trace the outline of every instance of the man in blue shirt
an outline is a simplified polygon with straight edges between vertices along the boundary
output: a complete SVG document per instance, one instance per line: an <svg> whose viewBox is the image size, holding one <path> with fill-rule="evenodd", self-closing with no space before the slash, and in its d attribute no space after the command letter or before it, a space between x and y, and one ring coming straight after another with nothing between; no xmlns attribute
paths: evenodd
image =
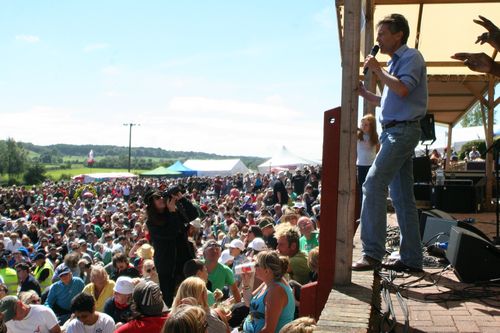
<svg viewBox="0 0 500 333"><path fill-rule="evenodd" d="M49 291L45 305L50 307L56 315L61 325L71 316L71 300L78 294L82 292L85 286L83 280L78 277L74 277L70 269L66 266L59 272L58 276L60 280L52 285Z"/></svg>
<svg viewBox="0 0 500 333"><path fill-rule="evenodd" d="M419 50L411 49L406 45L409 34L408 21L400 14L392 14L378 23L377 43L379 44L381 53L387 54L391 57L388 70L384 70L372 54L365 59L364 67L373 72L385 86L381 97L367 91L360 83L359 94L373 104L380 105L382 110L379 118L383 131L380 137L381 147L363 185L363 199L361 215L361 223L362 257L352 265L352 270L368 270L380 268L382 259L385 253L385 245L387 217L386 207L387 187L389 186L393 204L396 210L397 218L401 233L400 259L383 267L397 271L416 272L422 271L422 254L417 210L413 190L413 173L412 158L421 133L419 120L425 116L427 107L427 82L425 62Z"/></svg>

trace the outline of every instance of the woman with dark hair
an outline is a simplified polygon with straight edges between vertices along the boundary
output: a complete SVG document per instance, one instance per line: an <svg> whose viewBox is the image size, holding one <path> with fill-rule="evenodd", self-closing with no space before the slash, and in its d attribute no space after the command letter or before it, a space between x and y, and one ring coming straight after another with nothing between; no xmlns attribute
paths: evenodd
<svg viewBox="0 0 500 333"><path fill-rule="evenodd" d="M182 269L185 262L194 257L194 250L188 248L187 233L187 228L188 218L184 206L179 205L182 196L178 188L171 188L163 194L156 190L150 190L146 193L145 198L147 217L147 225L154 250L154 260L158 275L160 286L165 303L170 306L172 302L177 279L181 280L183 277ZM186 206L185 200L181 202ZM180 274L180 278L176 277Z"/></svg>

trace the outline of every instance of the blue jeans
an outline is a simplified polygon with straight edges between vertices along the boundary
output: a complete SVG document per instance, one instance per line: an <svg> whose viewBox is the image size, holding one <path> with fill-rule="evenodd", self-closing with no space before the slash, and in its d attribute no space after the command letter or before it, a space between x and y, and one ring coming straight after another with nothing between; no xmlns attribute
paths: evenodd
<svg viewBox="0 0 500 333"><path fill-rule="evenodd" d="M420 124L416 122L407 124L399 124L382 132L380 137L381 147L363 185L363 200L361 212L361 237L363 249L362 254L381 261L385 253L385 246L387 222L387 212L386 208L387 188L389 186L391 198L397 214L397 219L400 229L400 251L401 261L410 267L421 268L423 259L419 227L418 215L413 190L413 167L412 158L421 133Z"/></svg>

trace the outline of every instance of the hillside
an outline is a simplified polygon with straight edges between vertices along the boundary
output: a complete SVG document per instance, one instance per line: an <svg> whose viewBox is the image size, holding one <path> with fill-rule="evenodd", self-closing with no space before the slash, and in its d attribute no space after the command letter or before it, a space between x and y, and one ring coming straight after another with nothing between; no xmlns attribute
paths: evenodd
<svg viewBox="0 0 500 333"><path fill-rule="evenodd" d="M28 153L29 158L37 158L44 163L70 163L74 164L81 163L85 163L90 150L93 150L96 161L100 163L104 163L108 160L118 160L125 161L128 157L128 147L124 147L107 145L80 145L60 144L44 146L36 145L29 143L19 142ZM160 148L142 147L132 147L131 152L132 159L136 161L145 160L154 165L167 165L179 160L183 162L188 159L215 159L238 158L250 168L256 169L257 166L266 160L265 158L246 156L234 156L220 155L201 152L187 151L171 151Z"/></svg>

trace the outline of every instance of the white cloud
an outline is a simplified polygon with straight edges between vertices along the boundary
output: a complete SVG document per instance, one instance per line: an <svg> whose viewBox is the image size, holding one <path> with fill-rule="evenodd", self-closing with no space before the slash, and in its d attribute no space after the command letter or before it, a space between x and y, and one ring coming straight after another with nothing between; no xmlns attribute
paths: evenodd
<svg viewBox="0 0 500 333"><path fill-rule="evenodd" d="M30 43L37 43L41 40L40 39L38 36L30 35L18 35L14 38L16 38L16 40L22 41Z"/></svg>
<svg viewBox="0 0 500 333"><path fill-rule="evenodd" d="M96 43L92 44L89 44L85 46L83 50L88 53L96 50L108 48L109 46L109 44L105 43Z"/></svg>
<svg viewBox="0 0 500 333"><path fill-rule="evenodd" d="M102 68L101 72L106 75L113 76L121 74L121 70L116 66L107 66L103 68Z"/></svg>
<svg viewBox="0 0 500 333"><path fill-rule="evenodd" d="M333 6L330 6L326 7L322 10L314 15L314 21L318 23L321 26L326 29L331 29L335 27L335 20L334 18L336 14Z"/></svg>
<svg viewBox="0 0 500 333"><path fill-rule="evenodd" d="M300 113L292 109L279 105L256 103L244 102L235 100L221 99L213 99L202 97L176 97L171 100L169 104L169 110L175 113L186 113L202 115L209 115L216 118L225 117L231 118L232 117L264 118L270 120L289 120L298 117Z"/></svg>

